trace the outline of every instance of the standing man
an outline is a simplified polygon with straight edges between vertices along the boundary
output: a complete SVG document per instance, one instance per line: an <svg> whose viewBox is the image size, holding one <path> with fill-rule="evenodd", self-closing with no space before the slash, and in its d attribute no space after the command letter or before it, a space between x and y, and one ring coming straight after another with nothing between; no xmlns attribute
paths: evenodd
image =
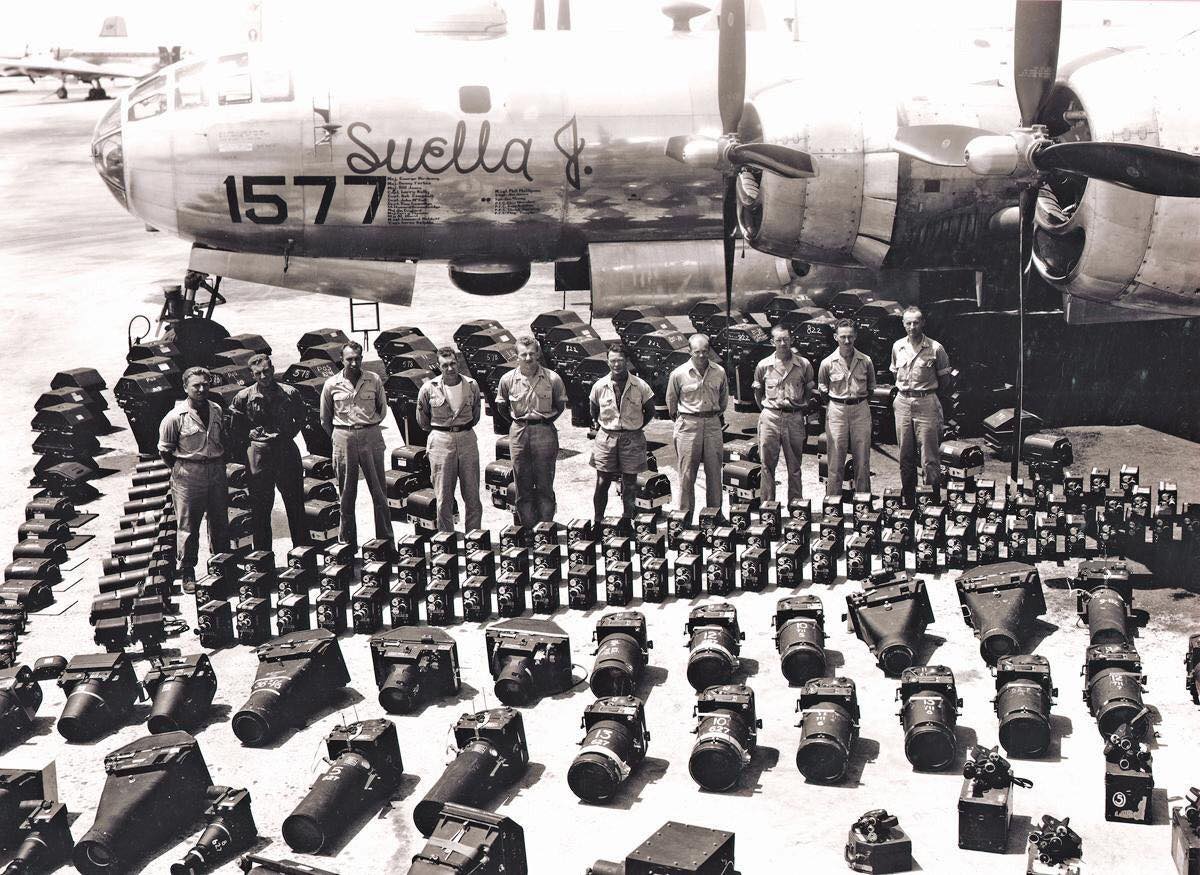
<svg viewBox="0 0 1200 875"><path fill-rule="evenodd" d="M207 397L212 376L207 368L191 367L183 375L186 398L175 406L161 421L158 448L163 461L171 468L170 484L179 537L179 575L183 591L195 592L195 566L198 560L198 544L201 521L207 514L210 551L214 554L228 551L228 501L225 462L225 437L221 407Z"/></svg>
<svg viewBox="0 0 1200 875"><path fill-rule="evenodd" d="M647 469L647 450L644 427L654 416L654 392L646 381L629 372L625 354L619 345L611 345L606 356L610 373L595 382L590 393L591 420L598 422L599 428L595 439L591 462L597 473L597 480L593 499L595 524L599 526L605 514L611 482L620 477L624 516L631 519L636 513L635 498L637 474Z"/></svg>
<svg viewBox="0 0 1200 875"><path fill-rule="evenodd" d="M801 463L806 439L805 408L815 388L813 367L807 359L794 353L791 343L791 332L785 325L775 325L770 333L775 352L761 361L756 368L752 386L761 411L758 424L758 441L764 472L762 484L762 501L775 501L775 473L781 449L784 457L787 472L789 500L803 498Z"/></svg>
<svg viewBox="0 0 1200 875"><path fill-rule="evenodd" d="M848 450L854 461L856 492L870 492L871 415L867 399L876 386L873 364L869 357L855 348L856 327L850 319L839 319L836 324L837 350L822 361L818 373L818 388L827 398L826 433L828 468L826 483L826 496L841 495L843 473Z"/></svg>
<svg viewBox="0 0 1200 875"><path fill-rule="evenodd" d="M556 509L554 481L558 449L558 436L554 421L564 411L566 404L565 384L555 372L539 365L540 345L536 338L527 335L516 338L518 368L502 375L497 388L497 408L503 417L509 417L512 422L510 429L511 449L517 504L516 511L519 523L527 527L543 521L552 523Z"/></svg>
<svg viewBox="0 0 1200 875"><path fill-rule="evenodd" d="M706 480L706 507L721 508L721 475L723 444L722 419L728 400L728 384L725 369L709 360L709 338L703 334L695 334L689 340L690 360L673 370L668 379L666 398L668 413L675 422L673 434L680 475L680 489L678 509L684 512L690 523L693 513L696 475L702 462Z"/></svg>
<svg viewBox="0 0 1200 875"><path fill-rule="evenodd" d="M343 370L331 376L325 381L321 397L321 420L323 428L332 440L334 467L340 501L340 523L339 540L358 549L355 510L358 477L361 470L369 491L374 511L376 537L392 541L392 531L386 496L384 457L384 441L380 425L387 410L383 382L377 374L362 369L362 346L351 340L342 347Z"/></svg>
<svg viewBox="0 0 1200 875"><path fill-rule="evenodd" d="M308 536L304 518L303 473L300 454L295 439L305 420L305 407L299 391L292 386L276 382L273 364L266 354L257 354L249 360L249 367L255 382L236 394L231 404L232 428L237 438L248 442L247 455L254 549L270 551L272 547L271 517L276 488L282 497L293 547L307 545Z"/></svg>
<svg viewBox="0 0 1200 875"><path fill-rule="evenodd" d="M436 500L438 531L449 532L454 530L453 519L454 491L457 480L465 511L465 532L480 529L482 524L482 505L480 495L480 460L476 436L473 430L480 418L481 390L476 380L459 373L457 356L453 348L446 346L437 350L440 375L422 385L417 397L417 421L421 428L430 432L427 448Z"/></svg>
<svg viewBox="0 0 1200 875"><path fill-rule="evenodd" d="M917 481L917 463L918 447L926 484L934 488L936 502L940 500L940 470L938 454L944 410L937 394L947 388L950 369L948 356L942 344L924 335L924 316L919 308L910 305L901 315L907 337L895 341L892 350L890 369L896 376L897 396L893 404L898 447L903 507L914 507Z"/></svg>

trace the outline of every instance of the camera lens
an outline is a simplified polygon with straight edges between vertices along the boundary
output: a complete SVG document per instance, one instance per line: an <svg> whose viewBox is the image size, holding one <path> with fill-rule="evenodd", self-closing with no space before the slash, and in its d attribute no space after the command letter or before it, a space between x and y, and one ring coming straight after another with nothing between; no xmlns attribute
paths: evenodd
<svg viewBox="0 0 1200 875"><path fill-rule="evenodd" d="M500 701L507 705L516 706L527 704L532 698L533 694L532 662L528 656L506 656L495 683L495 692Z"/></svg>
<svg viewBox="0 0 1200 875"><path fill-rule="evenodd" d="M786 679L793 685L803 685L813 678L823 676L826 670L826 663L820 627L812 620L794 619L785 623L779 632L778 649L781 656L781 668Z"/></svg>
<svg viewBox="0 0 1200 875"><path fill-rule="evenodd" d="M188 696L189 679L181 677L170 677L163 681L154 698L153 707L148 720L148 729L153 734L168 732L183 728L180 723L187 723L187 713L192 705Z"/></svg>
<svg viewBox="0 0 1200 875"><path fill-rule="evenodd" d="M915 656L911 647L903 643L884 643L880 649L879 663L887 675L894 676L898 675L906 668L912 666L915 660Z"/></svg>
<svg viewBox="0 0 1200 875"><path fill-rule="evenodd" d="M980 649L988 663L992 664L1001 657L1018 652L1020 648L1018 641L1009 631L1002 629L993 629L982 633L980 637Z"/></svg>
<svg viewBox="0 0 1200 875"><path fill-rule="evenodd" d="M953 730L957 717L954 706L942 692L928 690L915 693L904 701L901 713L902 724L905 730L905 755L917 770L936 770L944 768L952 762L957 752L957 745Z"/></svg>
<svg viewBox="0 0 1200 875"><path fill-rule="evenodd" d="M715 685L724 684L731 678L738 664L736 653L737 644L731 632L723 626L704 626L692 632L687 669L687 678L692 687L699 691Z"/></svg>
<svg viewBox="0 0 1200 875"><path fill-rule="evenodd" d="M609 801L631 771L630 762L634 755L634 738L630 727L617 721L601 720L592 725L584 739L581 753L576 756L569 769L567 778L569 787L582 800L594 803Z"/></svg>
<svg viewBox="0 0 1200 875"><path fill-rule="evenodd" d="M797 768L807 780L818 783L830 783L841 779L845 773L850 755L850 747L854 732L853 719L846 709L832 702L820 702L805 710L801 720L801 736L796 755Z"/></svg>
<svg viewBox="0 0 1200 875"><path fill-rule="evenodd" d="M112 717L107 701L102 693L103 682L96 679L85 679L77 684L72 690L67 699L57 725L58 732L70 742L86 741L101 734L110 724Z"/></svg>
<svg viewBox="0 0 1200 875"><path fill-rule="evenodd" d="M1091 644L1129 644L1129 635L1127 625L1127 608L1124 598L1116 591L1106 588L1100 588L1087 599L1086 612Z"/></svg>
<svg viewBox="0 0 1200 875"><path fill-rule="evenodd" d="M407 663L393 667L386 680L379 690L379 702L388 714L403 714L411 711L420 692L419 669L415 664Z"/></svg>
<svg viewBox="0 0 1200 875"><path fill-rule="evenodd" d="M248 702L242 709L234 715L231 721L232 730L237 738L246 746L258 746L264 743L269 738L271 731L270 721L265 710L257 708L252 702Z"/></svg>
<svg viewBox="0 0 1200 875"><path fill-rule="evenodd" d="M491 791L500 754L492 744L485 739L477 738L468 743L446 768L442 775L425 796L414 808L413 815L414 823L422 835L429 836L436 827L443 807L448 803L477 807L486 800Z"/></svg>
<svg viewBox="0 0 1200 875"><path fill-rule="evenodd" d="M997 695L996 708L999 719L999 739L1006 752L1011 756L1032 757L1040 756L1048 749L1051 738L1049 715L1051 703L1042 685L1027 679L1017 679L1003 685Z"/></svg>
<svg viewBox="0 0 1200 875"><path fill-rule="evenodd" d="M742 716L734 712L721 710L704 716L699 724L697 741L689 759L689 772L694 780L704 789L715 792L721 792L731 788L737 783L745 764L750 760L749 747L750 731Z"/></svg>
<svg viewBox="0 0 1200 875"><path fill-rule="evenodd" d="M641 648L636 639L629 635L621 633L611 633L604 637L597 652L595 664L590 681L590 686L594 695L601 697L632 694L644 666Z"/></svg>
<svg viewBox="0 0 1200 875"><path fill-rule="evenodd" d="M87 861L92 865L98 868L106 868L110 866L114 863L114 857L108 848L96 842L87 842L84 847L84 851Z"/></svg>

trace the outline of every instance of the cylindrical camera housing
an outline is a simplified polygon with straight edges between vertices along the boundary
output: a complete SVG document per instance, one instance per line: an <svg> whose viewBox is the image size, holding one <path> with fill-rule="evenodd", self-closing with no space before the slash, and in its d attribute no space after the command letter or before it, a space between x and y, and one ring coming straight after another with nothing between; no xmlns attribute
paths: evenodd
<svg viewBox="0 0 1200 875"><path fill-rule="evenodd" d="M900 720L904 730L905 755L916 770L935 770L945 768L951 764L957 752L955 730L960 702L957 697L953 673L943 665L906 668L902 674L899 695L901 702Z"/></svg>
<svg viewBox="0 0 1200 875"><path fill-rule="evenodd" d="M630 696L614 696L600 699L588 706L584 714L583 723L586 733L579 752L569 768L567 778L570 788L582 800L594 803L603 803L611 800L619 788L645 756L647 733L645 728L644 705L641 699Z"/></svg>
<svg viewBox="0 0 1200 875"><path fill-rule="evenodd" d="M706 625L695 628L691 633L687 671L688 681L697 691L728 682L739 667L740 645L733 630L721 625Z"/></svg>
<svg viewBox="0 0 1200 875"><path fill-rule="evenodd" d="M595 663L590 679L591 690L597 697L628 695L635 690L645 666L645 657L641 644L632 636L623 632L613 632L604 636L597 649Z"/></svg>
<svg viewBox="0 0 1200 875"><path fill-rule="evenodd" d="M1051 699L1049 691L1034 680L1021 678L1009 681L1001 686L997 694L995 705L999 721L999 741L1010 756L1035 757L1044 754L1048 748L1051 740L1051 728L1050 719Z"/></svg>
<svg viewBox="0 0 1200 875"><path fill-rule="evenodd" d="M422 834L428 836L436 826L442 809L448 802L474 807L481 807L491 795L494 789L491 777L497 765L498 753L493 744L485 738L470 741L446 768L438 780L414 808L413 814L415 825Z"/></svg>
<svg viewBox="0 0 1200 875"><path fill-rule="evenodd" d="M824 649L824 632L819 622L813 619L799 617L787 621L779 628L776 639L783 674L791 685L802 685L814 678L823 676L826 671L826 659Z"/></svg>
<svg viewBox="0 0 1200 875"><path fill-rule="evenodd" d="M702 788L714 792L724 792L736 785L745 767L750 761L756 747L758 722L755 716L753 690L743 685L724 685L707 688L698 698L697 707L698 722L697 739L689 758L689 773Z"/></svg>
<svg viewBox="0 0 1200 875"><path fill-rule="evenodd" d="M802 689L796 708L802 712L800 723L801 735L796 755L797 769L810 781L816 783L832 783L840 780L845 774L854 743L858 736L859 714L855 684L850 678L839 677L830 679L821 678L809 682Z"/></svg>
<svg viewBox="0 0 1200 875"><path fill-rule="evenodd" d="M325 846L330 836L339 831L360 805L372 772L372 765L365 757L350 750L341 754L284 821L281 828L283 838L294 851L307 854L317 853Z"/></svg>

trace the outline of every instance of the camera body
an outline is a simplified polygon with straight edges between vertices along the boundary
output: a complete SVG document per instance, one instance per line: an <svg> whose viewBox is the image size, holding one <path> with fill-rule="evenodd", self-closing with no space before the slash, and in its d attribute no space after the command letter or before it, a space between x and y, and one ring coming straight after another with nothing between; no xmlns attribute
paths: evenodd
<svg viewBox="0 0 1200 875"><path fill-rule="evenodd" d="M694 689L700 691L710 686L727 682L740 665L740 643L745 637L739 626L736 609L732 604L721 602L698 605L690 611L684 633L689 637L688 678Z"/></svg>
<svg viewBox="0 0 1200 875"><path fill-rule="evenodd" d="M373 670L381 704L388 713L406 713L414 707L418 700L457 694L460 686L459 663L456 641L441 629L406 626L375 634L370 640Z"/></svg>
<svg viewBox="0 0 1200 875"><path fill-rule="evenodd" d="M13 739L30 729L43 698L42 690L31 669L25 665L6 667L0 671L0 738L7 740Z"/></svg>
<svg viewBox="0 0 1200 875"><path fill-rule="evenodd" d="M566 633L553 621L521 618L501 621L485 629L485 645L490 671L496 682L495 689L498 698L507 705L527 704L537 695L547 695L568 689L572 682L572 667L569 639Z"/></svg>
<svg viewBox="0 0 1200 875"><path fill-rule="evenodd" d="M1006 752L1014 756L1032 757L1044 754L1051 743L1050 709L1058 690L1052 686L1049 662L1043 655L1005 655L996 662L994 671L997 695L993 702L999 721L999 739Z"/></svg>
<svg viewBox="0 0 1200 875"><path fill-rule="evenodd" d="M853 631L870 649L885 673L894 676L913 663L918 642L929 623L933 622L932 610L924 581L910 579L906 573L881 572L872 576L865 591L846 595L848 631Z"/></svg>
<svg viewBox="0 0 1200 875"><path fill-rule="evenodd" d="M1082 673L1084 677L1083 697L1103 737L1108 738L1121 724L1131 724L1143 707L1142 694L1145 682L1140 655L1131 645L1113 644L1097 644L1088 646Z"/></svg>
<svg viewBox="0 0 1200 875"><path fill-rule="evenodd" d="M647 638L646 621L644 615L636 611L626 611L607 614L598 621L594 634L597 647L595 651L595 662L590 681L592 691L598 696L630 695L638 684L648 660L648 651L653 645Z"/></svg>
<svg viewBox="0 0 1200 875"><path fill-rule="evenodd" d="M817 783L829 783L838 781L844 776L859 730L860 713L854 680L846 677L822 678L811 679L801 689L796 708L801 714L800 722L801 736L796 756L797 767L807 780Z"/></svg>
<svg viewBox="0 0 1200 875"><path fill-rule="evenodd" d="M95 737L124 721L130 713L138 697L140 689L130 660L124 653L79 654L71 659L58 682L66 694L67 700L57 724L58 731L69 741L84 741Z"/></svg>
<svg viewBox="0 0 1200 875"><path fill-rule="evenodd" d="M719 792L731 789L737 782L745 766L749 764L757 743L757 732L762 723L756 716L754 691L746 685L712 685L698 694L695 710L697 739L689 760L689 772L701 787L710 791Z"/></svg>
<svg viewBox="0 0 1200 875"><path fill-rule="evenodd" d="M143 679L143 686L153 705L148 721L148 727L153 734L189 728L198 722L211 705L217 686L217 678L208 656L202 653L157 660Z"/></svg>
<svg viewBox="0 0 1200 875"><path fill-rule="evenodd" d="M905 753L910 762L918 770L942 770L953 761L957 751L957 743L954 731L962 702L958 697L953 673L948 667L939 665L909 666L902 671L897 697L901 703L900 721L905 731Z"/></svg>
<svg viewBox="0 0 1200 875"><path fill-rule="evenodd" d="M585 734L580 742L581 748L568 770L568 783L574 793L585 801L598 803L610 801L622 784L644 759L650 735L646 727L644 701L634 696L619 695L599 698L585 708L582 724Z"/></svg>

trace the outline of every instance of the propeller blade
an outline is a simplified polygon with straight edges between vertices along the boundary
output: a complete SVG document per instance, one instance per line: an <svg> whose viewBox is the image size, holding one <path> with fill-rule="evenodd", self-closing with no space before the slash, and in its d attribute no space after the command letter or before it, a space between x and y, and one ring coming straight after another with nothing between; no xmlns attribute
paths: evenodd
<svg viewBox="0 0 1200 875"><path fill-rule="evenodd" d="M1032 162L1038 170L1058 170L1086 176L1152 195L1196 198L1200 196L1200 156L1155 147L1136 144L1085 141L1050 145L1033 153Z"/></svg>
<svg viewBox="0 0 1200 875"><path fill-rule="evenodd" d="M745 9L744 0L721 0L719 15L718 70L718 98L723 133L729 134L737 131L744 105L746 68Z"/></svg>
<svg viewBox="0 0 1200 875"><path fill-rule="evenodd" d="M817 175L811 156L806 152L777 144L751 143L731 146L727 152L726 158L736 166L751 166L770 171L789 179L811 178Z"/></svg>
<svg viewBox="0 0 1200 875"><path fill-rule="evenodd" d="M711 138L691 135L675 135L668 138L664 150L666 155L674 160L695 167L716 168L719 161L719 152L720 144Z"/></svg>
<svg viewBox="0 0 1200 875"><path fill-rule="evenodd" d="M723 238L726 300L726 316L730 319L732 310L734 262L736 250L736 234L738 229L737 214L737 203L736 176L727 176L723 205Z"/></svg>
<svg viewBox="0 0 1200 875"><path fill-rule="evenodd" d="M1056 81L1060 38L1062 9L1060 0L1017 0L1014 33L1014 83L1023 127L1028 127L1036 121L1040 107Z"/></svg>
<svg viewBox="0 0 1200 875"><path fill-rule="evenodd" d="M557 29L561 31L569 31L571 28L571 11L570 0L559 0L557 24Z"/></svg>
<svg viewBox="0 0 1200 875"><path fill-rule="evenodd" d="M993 132L967 126L939 125L926 125L904 126L897 129L892 146L897 152L927 163L942 166L965 166L965 150L970 142L980 136L996 136Z"/></svg>

